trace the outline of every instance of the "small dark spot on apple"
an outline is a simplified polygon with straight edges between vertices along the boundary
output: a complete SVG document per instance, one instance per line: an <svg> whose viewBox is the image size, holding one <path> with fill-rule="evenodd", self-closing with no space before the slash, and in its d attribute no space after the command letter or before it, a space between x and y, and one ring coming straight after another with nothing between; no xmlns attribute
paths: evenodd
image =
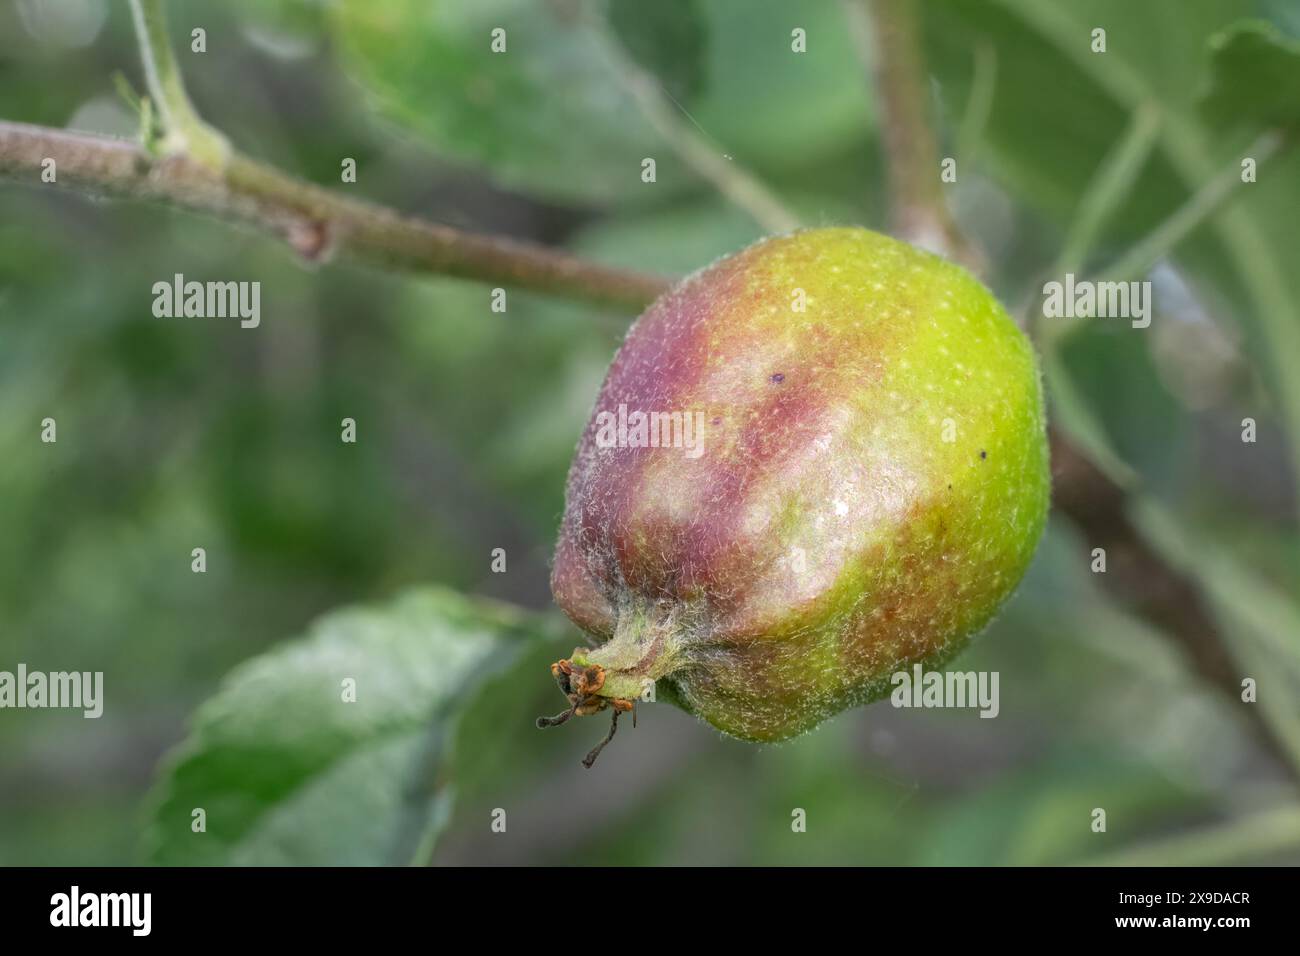
<svg viewBox="0 0 1300 956"><path fill-rule="evenodd" d="M720 424L722 420L718 417L712 418L711 424L715 426Z"/></svg>
<svg viewBox="0 0 1300 956"><path fill-rule="evenodd" d="M979 454L982 460L987 458L987 451L982 449Z"/></svg>
<svg viewBox="0 0 1300 956"><path fill-rule="evenodd" d="M784 381L785 377L784 373L776 372L771 375L770 380L774 383L779 384Z"/></svg>

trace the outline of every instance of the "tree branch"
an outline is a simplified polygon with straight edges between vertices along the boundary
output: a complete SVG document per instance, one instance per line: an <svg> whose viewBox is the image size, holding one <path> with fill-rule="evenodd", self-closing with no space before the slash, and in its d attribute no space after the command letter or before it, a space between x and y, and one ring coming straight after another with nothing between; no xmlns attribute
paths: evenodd
<svg viewBox="0 0 1300 956"><path fill-rule="evenodd" d="M40 186L43 161L53 158L58 179L45 188L66 188L95 195L156 202L251 226L284 239L305 259L318 262L338 253L383 268L436 274L509 285L594 303L639 310L669 286L667 278L598 265L539 245L501 237L478 235L397 213L386 207L342 196L231 151L219 170L184 153L156 156L134 142L0 120L0 178Z"/></svg>
<svg viewBox="0 0 1300 956"><path fill-rule="evenodd" d="M1084 532L1088 548L1104 547L1108 562L1107 574L1098 576L1112 593L1150 623L1178 641L1195 673L1231 700L1240 701L1242 672L1222 636L1213 611L1194 578L1170 565L1144 537L1130 517L1125 492L1057 431L1050 432L1053 479L1053 506ZM1255 731L1294 781L1300 784L1300 771L1291 759L1291 749L1271 723L1260 717L1256 707L1248 707Z"/></svg>
<svg viewBox="0 0 1300 956"><path fill-rule="evenodd" d="M739 208L748 213L763 229L773 233L791 232L800 226L798 218L763 181L727 157L708 140L702 129L698 133L679 117L679 113L690 116L667 92L654 76L627 55L619 41L604 22L595 18L591 29L614 68L615 73L633 98L647 120L687 165Z"/></svg>
<svg viewBox="0 0 1300 956"><path fill-rule="evenodd" d="M958 229L943 198L938 150L929 114L927 89L914 0L846 0L846 10L859 55L871 80L880 112L880 124L888 171L894 233L916 245L944 255L978 270L983 264L976 249Z"/></svg>

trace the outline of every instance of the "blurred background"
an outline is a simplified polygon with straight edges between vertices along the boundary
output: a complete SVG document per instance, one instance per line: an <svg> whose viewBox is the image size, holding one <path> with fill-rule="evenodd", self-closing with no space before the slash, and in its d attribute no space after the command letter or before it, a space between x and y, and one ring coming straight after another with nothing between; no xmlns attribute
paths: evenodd
<svg viewBox="0 0 1300 956"><path fill-rule="evenodd" d="M98 864L183 860L145 852L151 789L162 756L186 736L188 718L233 667L295 636L323 612L434 583L549 613L548 566L570 458L609 359L633 316L510 289L507 313L491 312L487 285L329 265L307 270L276 240L175 211L0 183L0 669L104 671L108 702L99 721L68 711L0 711L0 864ZM1057 514L1016 598L956 666L1001 672L1001 714L858 708L781 747L739 744L667 706L646 707L590 772L578 765L604 720L539 734L530 721L561 706L545 665L579 641L559 626L500 672L459 722L454 802L433 863L745 864L869 863L1300 862L1297 777L1260 739L1243 707L1196 676L1180 646L1098 585L1082 532ZM631 96L621 62L580 18L604 6L567 2L177 2L169 5L174 41L196 107L243 151L295 175L468 230L512 234L617 265L679 275L752 242L767 230L684 162ZM1285 372L1300 356L1278 352L1299 323L1300 160L1294 150L1261 165L1260 177L1156 267L1155 320L1145 332L1111 320L1087 323L1058 347L1080 406L1128 468L1208 599L1242 674L1257 678L1281 740L1300 741L1296 423L1287 413ZM947 187L957 219L990 259L985 279L1014 313L1040 288L1097 170L1146 104L1161 117L1128 198L1102 228L1089 262L1110 262L1184 204L1263 128L1246 108L1216 120L1199 103L1211 79L1211 38L1243 17L1261 18L1284 37L1300 36L1300 6L1287 2L935 2L920 7L942 155L959 157L959 182ZM762 180L804 223L888 226L886 175L859 22L832 0L709 0L651 26L615 17L612 28L693 133ZM133 137L140 122L113 78L144 88L127 5L106 0L20 0L0 5L0 118ZM153 318L151 285L172 275L262 282L262 324ZM510 51L498 62L481 55L494 26L508 26ZM364 862L344 849L303 855L302 861ZM357 419L358 443L339 443L341 418ZM206 30L206 53L182 46L193 26ZM357 184L339 183L341 158L357 160ZM38 441L45 416L58 420L58 444ZM640 182L642 157L657 157L657 183ZM1107 28L1107 53L1088 51L1093 27ZM508 573L491 573L491 549L507 549ZM190 572L193 547L207 548L207 573ZM1091 832L1092 808L1107 809L1107 833ZM507 834L489 828L494 808L508 810ZM1244 417L1259 423L1256 443L1240 441ZM807 53L791 52L792 29L806 30ZM807 811L807 833L791 832L793 809Z"/></svg>

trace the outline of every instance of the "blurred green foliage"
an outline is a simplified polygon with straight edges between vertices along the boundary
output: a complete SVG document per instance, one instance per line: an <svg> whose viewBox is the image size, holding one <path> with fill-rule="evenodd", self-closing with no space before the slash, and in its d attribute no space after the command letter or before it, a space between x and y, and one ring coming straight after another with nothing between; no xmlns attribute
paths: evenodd
<svg viewBox="0 0 1300 956"><path fill-rule="evenodd" d="M491 675L509 666L527 643L547 634L530 628L527 616L509 606L474 602L452 591L430 590L410 593L383 609L337 611L319 622L306 639L257 658L237 670L195 716L189 742L173 756L155 802L154 823L149 832L153 860L163 863L223 862L242 865L407 863L425 858L447 816L454 787L443 767L452 758L458 715Z"/></svg>
<svg viewBox="0 0 1300 956"><path fill-rule="evenodd" d="M443 834L431 860L442 863L1063 863L1123 854L1147 862L1300 862L1294 815L1255 816L1295 794L1253 741L1240 708L1200 684L1175 646L1097 588L1077 529L1055 519L1020 594L958 665L1001 672L1002 715L859 709L790 744L762 749L729 740L667 706L646 707L589 773L577 764L603 726L537 733L531 719L561 705L545 666L579 641L548 612L547 565L570 454L627 317L510 290L508 313L491 313L486 286L369 273L334 264L306 272L275 240L176 213L2 185L0 212L0 668L104 670L107 706L99 721L64 712L0 711L0 864L190 861L394 862L402 846L418 857L427 828L397 814L413 759L407 751L355 777L300 696L325 693L336 675L307 650L329 643L340 621L391 621L379 644L339 644L346 666L365 671L413 749L446 681L473 671L482 688L446 726L456 757L437 780L458 798L423 805ZM208 30L206 54L179 53L195 104L243 150L300 176L466 228L522 235L611 263L684 274L759 237L760 228L687 167L638 111L600 38L581 25L599 3L178 0L170 9L178 42L195 25ZM1156 110L1159 130L1124 199L1099 224L1084 266L1104 266L1183 204L1288 105L1243 66L1274 64L1299 25L1276 2L933 0L922 7L945 156L966 136L953 198L958 218L992 255L991 287L1017 309L1055 260L1099 167L1143 107ZM1222 624L1280 719L1294 718L1300 674L1296 363L1300 150L1281 155L1159 267L1170 288L1150 330L1090 322L1060 344L1059 357L1084 406L1160 512L1149 522L1212 588ZM760 175L808 223L885 225L886 198L869 84L838 1L710 0L671 20L641 21L621 3L612 34L667 87L686 121L735 163ZM133 135L137 121L113 89L115 71L142 85L126 5L100 0L0 6L0 118ZM152 317L150 286L173 275L262 282L263 325ZM492 624L440 590L393 600L427 584L504 599L539 615ZM1222 33L1242 17L1261 17L1282 33L1259 58L1241 54L1265 32ZM252 844L214 816L236 804L270 822ZM325 619L313 643L275 647L329 609L361 602L373 609ZM160 758L192 728L195 735L150 800ZM190 806L209 801L209 843L189 843ZM508 28L508 54L489 56L487 32ZM338 183L341 158L358 160L358 184ZM58 444L38 441L43 417L58 420ZM1242 445L1239 422L1258 419L1259 442ZM357 444L339 442L341 418L357 419ZM1088 50L1095 25L1107 28L1108 53ZM659 161L653 187L637 175L646 155ZM991 92L986 115L968 113L982 84ZM459 609L461 629L446 629L440 600ZM790 53L792 28L807 30L808 53ZM191 573L191 548L207 549L208 572ZM1090 832L1092 808L1107 808L1108 832ZM496 547L508 551L508 573L489 571ZM794 809L807 811L807 833L791 832ZM494 809L507 811L506 834L491 831ZM427 670L453 653L463 670ZM1225 98L1240 122L1218 125Z"/></svg>

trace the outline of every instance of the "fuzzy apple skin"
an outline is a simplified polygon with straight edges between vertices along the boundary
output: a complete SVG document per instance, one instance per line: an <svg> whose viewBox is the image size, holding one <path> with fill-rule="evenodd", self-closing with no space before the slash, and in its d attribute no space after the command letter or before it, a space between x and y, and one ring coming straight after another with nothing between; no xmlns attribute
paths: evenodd
<svg viewBox="0 0 1300 956"><path fill-rule="evenodd" d="M1044 526L1051 491L1040 380L1031 346L987 288L954 264L881 234L857 228L829 228L766 239L691 276L654 303L634 324L610 368L572 465L552 576L554 599L600 646L575 652L574 664L599 664L607 676L602 695L634 698L649 685L727 734L754 741L778 741L808 730L830 716L888 693L890 675L915 663L940 665L987 623L1022 578ZM701 452L674 447L601 447L597 415L622 405L631 411L702 413ZM795 311L797 289L806 295L805 311Z"/></svg>

